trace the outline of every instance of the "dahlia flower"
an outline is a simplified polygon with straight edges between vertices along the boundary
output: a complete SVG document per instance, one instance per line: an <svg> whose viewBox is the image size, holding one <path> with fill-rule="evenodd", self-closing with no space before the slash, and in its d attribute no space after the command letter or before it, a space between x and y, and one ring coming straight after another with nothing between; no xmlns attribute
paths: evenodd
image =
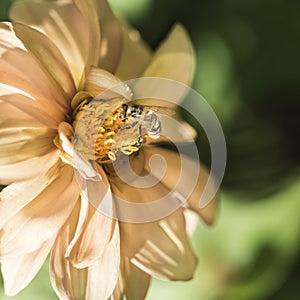
<svg viewBox="0 0 300 300"><path fill-rule="evenodd" d="M153 53L136 31L127 27L116 18L106 0L70 0L42 1L29 0L13 4L10 12L11 22L1 22L0 27L0 183L7 186L0 193L0 260L6 295L14 295L27 286L37 273L50 252L50 274L52 286L60 299L123 299L144 299L148 289L151 277L169 280L190 280L198 262L189 243L187 231L191 211L198 213L206 223L211 224L215 215L216 198L203 208L199 208L199 200L208 177L208 172L202 168L192 191L186 191L195 163L190 159L175 152L155 146L156 142L167 141L161 134L165 129L171 139L174 134L179 142L190 142L192 131L188 125L178 120L181 134L157 114L154 107L162 107L157 99L151 109L151 99L131 102L134 92L124 81L140 77L157 77L168 78L189 86L193 73L193 49L189 38L182 25L176 24L164 42ZM118 217L122 213L115 202L118 197L129 203L150 203L165 196L174 189L183 198L182 205L162 218L143 222L130 221ZM135 176L124 182L118 174L128 168L127 159L136 176L142 177L150 174L155 179L155 165L149 168L151 157L156 154L165 158L166 170L162 177L151 186L141 188L134 186ZM183 176L187 185L178 187L175 182L182 171L182 163L189 167ZM169 105L164 111L175 110L175 106ZM183 94L177 94L176 103L182 99ZM118 173L114 167L119 166Z"/></svg>

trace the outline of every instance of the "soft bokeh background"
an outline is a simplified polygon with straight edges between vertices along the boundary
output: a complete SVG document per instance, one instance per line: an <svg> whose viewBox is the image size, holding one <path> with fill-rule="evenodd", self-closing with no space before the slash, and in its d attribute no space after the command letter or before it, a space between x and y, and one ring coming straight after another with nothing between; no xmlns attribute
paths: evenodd
<svg viewBox="0 0 300 300"><path fill-rule="evenodd" d="M267 300L300 299L300 257L299 253L300 229L300 99L299 59L300 47L300 2L296 0L198 0L111 0L116 12L140 31L145 40L154 48L175 22L182 22L189 32L195 45L197 64L194 88L203 95L216 112L223 126L228 146L228 163L221 193L222 198L219 216L216 226L211 229L200 223L193 237L193 247L201 259L194 279L187 283L171 283L154 280L146 300L166 299L211 300ZM0 288L0 299L37 300L57 299L50 286L47 263L32 284L18 296L7 299ZM197 141L205 162L209 162L208 147L205 137L200 134ZM7 20L7 10L13 0L0 0L0 20Z"/></svg>

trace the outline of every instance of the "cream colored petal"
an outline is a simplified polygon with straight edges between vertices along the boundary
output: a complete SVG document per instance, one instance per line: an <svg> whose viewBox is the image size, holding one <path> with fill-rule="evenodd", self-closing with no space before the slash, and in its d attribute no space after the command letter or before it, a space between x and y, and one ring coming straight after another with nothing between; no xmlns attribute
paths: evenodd
<svg viewBox="0 0 300 300"><path fill-rule="evenodd" d="M14 182L25 181L36 177L47 172L58 160L60 155L60 151L54 150L43 156L31 158L24 161L19 162L10 164L0 165L0 183L4 185L10 184Z"/></svg>
<svg viewBox="0 0 300 300"><path fill-rule="evenodd" d="M154 54L148 66L141 76L146 77L166 78L183 84L170 83L166 84L165 80L156 80L142 81L141 83L137 83L135 91L137 98L143 97L141 98L150 97L155 98L155 90L158 96L157 99L145 99L139 100L136 102L146 105L162 105L160 100L162 96L167 95L166 99L173 101L166 104L171 107L182 100L188 90L188 87L192 81L194 70L194 53L192 45L188 35L183 27L179 24L175 25L166 39L159 47Z"/></svg>
<svg viewBox="0 0 300 300"><path fill-rule="evenodd" d="M29 106L29 102L31 102L31 106L44 115L44 122L46 122L46 118L53 119L57 122L63 118L64 111L66 113L65 101L59 87L54 85L56 84L49 79L42 66L29 54L24 46L21 42L15 35L12 25L8 23L0 23L0 61L1 65L0 82L0 101L5 96L10 98L5 101L11 100L12 105L19 107L22 111L22 103L23 99L29 99L24 103L25 108ZM20 95L21 101L17 99ZM17 101L21 102L18 104L14 103ZM28 114L28 109L24 111Z"/></svg>
<svg viewBox="0 0 300 300"><path fill-rule="evenodd" d="M149 63L152 55L150 49L142 39L138 31L130 28L123 27L122 33L123 35L123 44L122 53L118 67L116 71L116 76L125 81L126 80L133 79L139 77L145 69Z"/></svg>
<svg viewBox="0 0 300 300"><path fill-rule="evenodd" d="M71 212L79 193L79 188L72 168L66 165L62 169L60 175L35 198L8 221L4 225L1 230L0 237L0 259L4 259L37 250L47 239L56 234Z"/></svg>
<svg viewBox="0 0 300 300"><path fill-rule="evenodd" d="M46 1L42 2L38 1L14 2L10 11L10 20L31 26L46 34L55 44L62 54L67 62L77 86L83 74L86 63L86 61L89 51L93 50L93 47L90 47L89 38L89 29L88 22L83 16L75 4L70 1L60 1L52 2Z"/></svg>
<svg viewBox="0 0 300 300"><path fill-rule="evenodd" d="M101 258L88 268L88 275L87 290L86 299L91 300L95 299L104 300L108 299L112 294L116 286L119 274L120 260L120 244L119 227L117 222L116 224L112 238L110 242L106 247Z"/></svg>
<svg viewBox="0 0 300 300"><path fill-rule="evenodd" d="M204 166L200 166L191 159L183 155L179 156L177 153L159 148L144 148L144 150L146 161L150 161L151 156L159 154L165 160L167 168L161 181L169 188L174 189L176 185L176 191L184 198L188 200L188 206L200 215L203 220L209 225L213 223L217 211L218 197L216 196L210 200L209 204L203 208L199 207L201 197L207 182L209 173ZM161 177L162 169L161 162L153 160L151 166L154 177L155 176ZM146 169L150 171L149 167L146 162ZM214 186L208 187L214 189ZM181 158L182 160L182 166L181 163Z"/></svg>
<svg viewBox="0 0 300 300"><path fill-rule="evenodd" d="M23 122L23 121L30 122L33 128L34 127L45 127L44 123L39 122L31 116L30 115L23 112L17 108L12 105L1 100L0 101L0 116L1 122L4 122L8 121L12 123Z"/></svg>
<svg viewBox="0 0 300 300"><path fill-rule="evenodd" d="M66 256L75 267L80 268L84 268L93 265L102 255L113 234L115 225L115 220L102 214L102 213L97 211L90 203L86 213L86 218L84 223L76 237L76 239L71 242L66 252Z"/></svg>
<svg viewBox="0 0 300 300"><path fill-rule="evenodd" d="M58 135L54 142L57 147L62 151L61 158L62 156L63 161L72 166L79 172L80 176L86 179L90 179L92 178L97 179L101 179L101 177L97 171L96 171L91 162L81 156L74 149L74 129L70 124L66 122L62 122L58 127Z"/></svg>
<svg viewBox="0 0 300 300"><path fill-rule="evenodd" d="M62 112L58 113L54 111L52 106L43 107L41 101L37 100L30 95L21 90L19 90L11 86L8 86L0 83L0 100L4 103L12 106L26 114L32 118L37 122L41 123L49 128L55 129L60 121L64 119ZM48 113L44 110L48 108Z"/></svg>
<svg viewBox="0 0 300 300"><path fill-rule="evenodd" d="M58 87L62 92L65 98L65 102L59 104L67 109L70 102L72 98L76 91L75 85L71 74L69 70L66 62L64 58L59 50L51 40L46 36L40 32L34 29L19 23L14 23L16 24L12 24L13 29L16 35L22 42L28 51L38 62L43 69L45 73L49 76L49 80L52 80L54 85Z"/></svg>
<svg viewBox="0 0 300 300"><path fill-rule="evenodd" d="M193 47L191 43L190 39L186 31L181 24L176 24L172 29L165 41L161 44L154 54L148 66L144 72L142 77L162 77L178 81L190 86L193 77L194 67L194 56Z"/></svg>
<svg viewBox="0 0 300 300"><path fill-rule="evenodd" d="M50 266L51 283L60 299L92 299L106 300L113 291L117 280L119 265L119 233L118 226L115 226L114 234L111 241L107 246L103 253L103 255L88 268L81 269L77 269L66 259L64 257L65 252L75 233L78 219L80 218L80 203L78 203L69 219L61 229L52 251Z"/></svg>
<svg viewBox="0 0 300 300"><path fill-rule="evenodd" d="M144 300L148 291L151 279L151 276L144 272L140 269L133 265L127 257L123 257L123 272L122 272L124 283L124 296L125 294L127 300Z"/></svg>
<svg viewBox="0 0 300 300"><path fill-rule="evenodd" d="M88 30L88 41L87 41L90 51L88 51L86 61L86 68L82 78L81 77L80 91L82 88L82 86L85 81L87 73L88 73L91 66L97 66L99 62L100 45L101 37L98 18L96 0L89 0L83 1L77 0L73 0L74 4L76 5L87 22Z"/></svg>
<svg viewBox="0 0 300 300"><path fill-rule="evenodd" d="M122 40L121 28L119 22L113 14L108 4L107 0L88 0L86 1L74 0L74 2L88 21L89 25L89 32L90 32L88 44L93 46L92 51L89 51L89 55L87 61L87 70L88 72L91 65L98 66L110 72L114 72L118 64L121 52Z"/></svg>
<svg viewBox="0 0 300 300"><path fill-rule="evenodd" d="M117 170L117 174L113 173L109 168L108 170L111 185L115 200L118 219L123 221L140 223L154 221L166 216L173 212L182 205L181 198L177 197L179 193L172 193L169 188L164 185L161 181L162 176L156 177L144 170L144 166L145 162L143 156L143 151L141 150L137 156L133 157L129 165L125 164L124 161L121 167L115 166Z"/></svg>
<svg viewBox="0 0 300 300"><path fill-rule="evenodd" d="M34 127L30 121L22 121L8 120L4 122L0 122L0 164L10 164L19 162L35 157L39 157L47 154L55 149L53 142L53 140L56 135L56 131L52 129Z"/></svg>
<svg viewBox="0 0 300 300"><path fill-rule="evenodd" d="M86 288L87 278L87 269L81 269L81 270L74 268L71 264L65 257L65 251L69 244L72 239L75 232L79 216L80 208L80 201L78 201L68 219L60 230L58 234L54 245L51 253L50 264L50 275L51 283L55 291L59 298L64 300L75 299L85 299Z"/></svg>
<svg viewBox="0 0 300 300"><path fill-rule="evenodd" d="M122 48L122 29L120 23L113 13L111 9L107 0L96 0L96 5L99 22L100 34L101 34L100 53L99 62L98 66L112 73L116 71L120 59Z"/></svg>
<svg viewBox="0 0 300 300"><path fill-rule="evenodd" d="M88 75L85 85L84 89L95 99L98 95L101 99L105 98L106 99L113 98L117 96L122 96L128 100L130 100L132 96L130 88L126 85L121 82L122 81L112 74L102 69L92 67Z"/></svg>
<svg viewBox="0 0 300 300"><path fill-rule="evenodd" d="M182 210L180 209L174 213L159 221L151 223L132 224L128 223L120 223L121 244L124 254L130 258L131 262L145 272L160 279L173 280L191 280L197 264L197 260L189 243L186 233L184 216Z"/></svg>
<svg viewBox="0 0 300 300"><path fill-rule="evenodd" d="M184 214L186 225L186 230L189 236L192 236L196 229L198 224L199 224L199 215L195 212L190 209L184 209Z"/></svg>
<svg viewBox="0 0 300 300"><path fill-rule="evenodd" d="M84 268L88 267L101 257L106 246L111 239L115 228L115 223L112 197L108 181L105 174L99 166L98 171L100 173L98 178L94 178L88 179L77 177L82 190L80 219L73 238L66 251L66 256L75 267L80 268Z"/></svg>
<svg viewBox="0 0 300 300"><path fill-rule="evenodd" d="M14 296L28 285L35 276L42 266L54 242L54 238L53 237L48 240L44 242L38 250L15 257L1 261L1 269L4 281L4 286L6 296Z"/></svg>
<svg viewBox="0 0 300 300"><path fill-rule="evenodd" d="M0 192L0 230L6 222L36 197L59 175L61 162L59 161L51 167L45 174L42 174L37 177L26 181L13 183L5 188Z"/></svg>

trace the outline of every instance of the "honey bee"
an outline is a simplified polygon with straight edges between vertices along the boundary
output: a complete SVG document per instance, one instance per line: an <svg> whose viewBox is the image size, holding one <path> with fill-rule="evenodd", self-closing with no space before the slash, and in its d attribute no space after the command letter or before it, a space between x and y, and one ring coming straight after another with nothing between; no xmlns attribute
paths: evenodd
<svg viewBox="0 0 300 300"><path fill-rule="evenodd" d="M169 108L161 106L147 106L143 105L131 104L123 103L121 106L122 112L121 110L120 116L124 121L125 122L129 117L137 118L143 114L143 113L147 113L151 111L155 113L166 115L171 115L175 114L175 111Z"/></svg>
<svg viewBox="0 0 300 300"><path fill-rule="evenodd" d="M98 162L103 163L115 160L119 154L131 155L133 153L139 151L145 141L147 136L154 139L159 138L161 133L161 123L158 114L171 115L175 112L168 107L157 106L141 105L134 102L128 102L123 98L116 98L110 99L93 99L94 101L88 99L84 101L78 106L74 112L74 117L73 126L80 124L77 128L77 134L81 141L80 145L89 145L84 148L85 156L95 157Z"/></svg>
<svg viewBox="0 0 300 300"><path fill-rule="evenodd" d="M139 140L141 140L143 135L142 131L142 127L145 127L147 132L149 136L154 137L152 138L158 137L158 129L160 131L160 124L158 116L155 114L158 113L158 114L171 115L175 113L172 109L160 106L147 106L132 104L123 103L120 110L119 115L120 119L126 124L122 128L122 130L128 129L133 127L139 124L139 128L140 134Z"/></svg>

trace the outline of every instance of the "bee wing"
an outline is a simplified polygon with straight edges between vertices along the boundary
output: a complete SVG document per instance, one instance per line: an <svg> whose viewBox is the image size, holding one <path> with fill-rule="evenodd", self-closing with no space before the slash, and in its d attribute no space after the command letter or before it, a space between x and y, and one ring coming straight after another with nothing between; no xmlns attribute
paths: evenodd
<svg viewBox="0 0 300 300"><path fill-rule="evenodd" d="M144 111L146 111L146 112L151 110L152 111L156 113L157 113L170 116L175 114L177 112L173 109L168 107L158 106L144 106L142 105Z"/></svg>

